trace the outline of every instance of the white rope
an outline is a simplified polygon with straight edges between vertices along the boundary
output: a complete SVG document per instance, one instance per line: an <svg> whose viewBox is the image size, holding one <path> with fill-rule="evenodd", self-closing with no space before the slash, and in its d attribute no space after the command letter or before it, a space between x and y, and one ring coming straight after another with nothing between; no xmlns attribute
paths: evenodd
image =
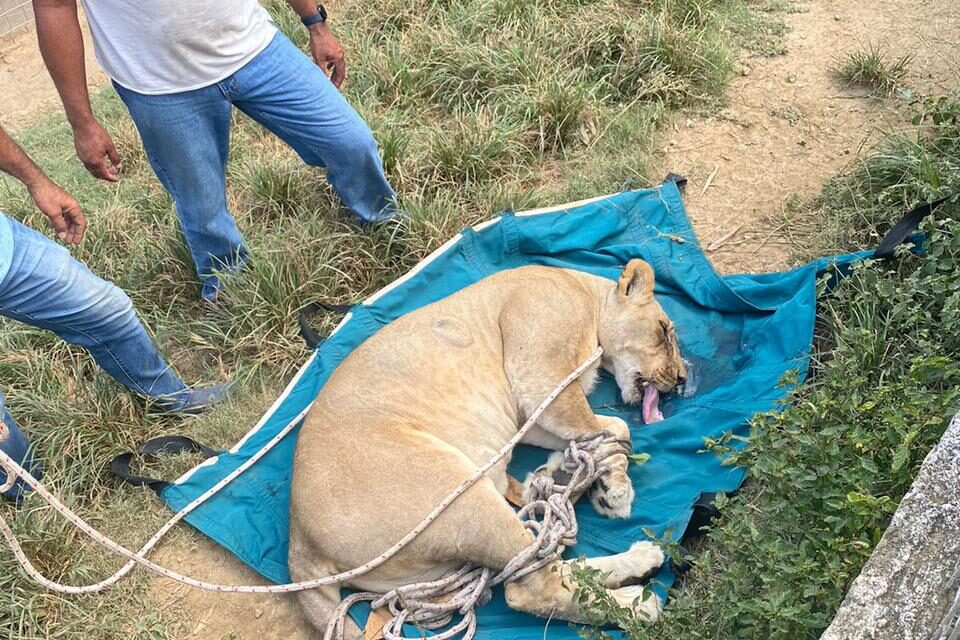
<svg viewBox="0 0 960 640"><path fill-rule="evenodd" d="M216 584L189 577L156 564L145 557L166 533L178 522L251 466L277 444L296 424L306 414L307 408L246 462L176 514L136 553L117 543L87 523L52 494L25 469L0 449L0 466L5 472L9 484L19 477L60 514L99 544L128 559L128 563L108 578L98 583L80 586L67 585L48 579L37 570L26 556L18 540L0 513L0 530L23 570L37 583L51 590L66 594L83 594L101 591L113 585L137 565L182 584L210 591L229 593L289 593L345 582L373 570L397 554L433 522L454 500L465 492L508 454L534 425L539 417L564 389L572 383L601 356L603 349L599 348L564 379L540 404L514 436L493 457L453 491L410 532L381 555L358 567L335 575L280 585L258 586Z"/></svg>
<svg viewBox="0 0 960 640"><path fill-rule="evenodd" d="M522 578L551 562L577 541L577 522L574 510L574 499L587 489L604 471L598 464L613 455L630 453L629 445L608 432L595 432L571 442L565 452L561 469L571 476L566 484L557 484L552 471L546 464L535 472L527 494L527 501L518 515L533 536L531 543L510 560L502 571L496 574L489 568L466 565L434 581L404 585L385 594L366 592L351 595L340 604L327 626L323 640L343 640L347 615L353 604L368 600L372 609L386 608L391 616L380 631L386 640L417 640L421 635L410 637L403 635L403 624L413 624L419 630L437 631L449 625L456 614L462 616L460 622L430 637L434 640L445 640L456 637L472 640L476 629L476 607L490 601L492 587Z"/></svg>

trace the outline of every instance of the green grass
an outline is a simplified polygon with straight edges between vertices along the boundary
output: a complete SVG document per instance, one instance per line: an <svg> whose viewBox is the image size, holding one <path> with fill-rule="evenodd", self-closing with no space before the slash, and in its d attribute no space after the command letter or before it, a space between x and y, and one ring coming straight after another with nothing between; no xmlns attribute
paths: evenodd
<svg viewBox="0 0 960 640"><path fill-rule="evenodd" d="M869 88L878 95L890 95L900 86L909 69L909 65L913 58L911 53L892 59L878 44L869 44L863 48L853 51L837 61L833 69L834 76L849 85Z"/></svg>
<svg viewBox="0 0 960 640"><path fill-rule="evenodd" d="M749 468L749 481L739 493L719 500L722 517L694 547L692 572L674 591L661 625L651 628L630 619L621 620L632 640L663 638L802 640L818 638L829 623L851 583L868 558L924 458L960 407L960 246L956 218L960 208L955 202L924 223L928 252L921 258L905 252L893 263L863 262L839 283L827 276L822 282L813 368L806 384L784 381L792 389L781 411L755 417L750 441L738 452L730 438L705 444L729 462ZM872 248L906 208L960 190L960 95L915 103L915 131L891 133L875 148L867 151L851 171L829 182L807 214L821 231L807 259L845 249ZM595 629L589 637L604 637Z"/></svg>
<svg viewBox="0 0 960 640"><path fill-rule="evenodd" d="M178 232L170 200L153 177L134 129L118 99L108 90L96 98L95 107L123 154L124 176L116 186L94 182L74 157L69 129L59 115L19 133L18 138L39 163L83 204L92 225L76 256L127 291L178 371L190 382L237 377L240 389L232 403L208 416L184 421L144 417L137 404L79 351L40 331L3 321L0 333L0 375L9 405L45 460L47 485L106 533L136 548L170 515L149 492L118 485L106 468L112 456L158 434L181 431L215 446L230 446L255 422L308 354L297 334L296 310L310 300L357 301L394 279L459 230L503 210L546 205L619 190L627 183L658 183L653 156L659 125L671 110L711 108L721 101L738 46L750 46L757 13L745 0L462 0L373 0L333 19L349 57L347 95L373 128L383 150L385 165L411 219L401 242L390 228L365 233L342 211L320 173L304 166L291 151L242 115L234 122L228 171L229 201L254 254L250 268L230 281L224 309L211 310L199 305L196 277ZM183 636L177 612L159 609L144 595L148 579L139 573L103 596L61 598L24 580L9 555L0 553L0 638L73 640L166 640ZM22 510L0 506L44 574L69 582L91 582L113 571L117 561L80 537L37 501L31 499ZM42 230L46 225L18 184L0 180L0 199L6 212ZM266 2L282 28L304 45L304 31L284 2ZM770 13L762 13L769 43L777 38ZM180 470L162 464L158 472L172 478ZM197 535L184 527L175 534L182 539ZM320 319L320 331L330 330L332 319Z"/></svg>

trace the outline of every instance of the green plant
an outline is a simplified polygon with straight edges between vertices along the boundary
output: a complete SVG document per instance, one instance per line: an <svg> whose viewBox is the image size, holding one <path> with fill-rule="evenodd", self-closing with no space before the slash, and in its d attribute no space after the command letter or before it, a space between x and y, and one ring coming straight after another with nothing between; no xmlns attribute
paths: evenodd
<svg viewBox="0 0 960 640"><path fill-rule="evenodd" d="M868 44L866 47L847 54L845 58L838 60L833 70L834 74L840 79L850 85L857 85L872 88L876 94L889 95L900 86L901 82L908 72L908 67L913 58L912 53L890 60L880 46L875 44Z"/></svg>

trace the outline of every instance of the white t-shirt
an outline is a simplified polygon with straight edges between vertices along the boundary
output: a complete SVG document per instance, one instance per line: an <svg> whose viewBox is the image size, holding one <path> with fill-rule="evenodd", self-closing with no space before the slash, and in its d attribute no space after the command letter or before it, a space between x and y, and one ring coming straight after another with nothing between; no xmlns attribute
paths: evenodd
<svg viewBox="0 0 960 640"><path fill-rule="evenodd" d="M108 76L123 87L140 93L155 95L193 90L219 82L241 68L269 45L277 31L269 15L257 0L232 0L228 2L208 0L81 0L92 34L97 59Z"/></svg>

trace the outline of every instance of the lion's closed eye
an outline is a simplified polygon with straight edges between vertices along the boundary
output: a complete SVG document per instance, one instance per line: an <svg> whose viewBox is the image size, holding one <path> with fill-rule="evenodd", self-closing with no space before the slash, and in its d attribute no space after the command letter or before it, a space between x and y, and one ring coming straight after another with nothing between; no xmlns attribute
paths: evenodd
<svg viewBox="0 0 960 640"><path fill-rule="evenodd" d="M672 342L672 334L670 324L663 320L659 322L662 332L662 339L664 343L671 344Z"/></svg>

